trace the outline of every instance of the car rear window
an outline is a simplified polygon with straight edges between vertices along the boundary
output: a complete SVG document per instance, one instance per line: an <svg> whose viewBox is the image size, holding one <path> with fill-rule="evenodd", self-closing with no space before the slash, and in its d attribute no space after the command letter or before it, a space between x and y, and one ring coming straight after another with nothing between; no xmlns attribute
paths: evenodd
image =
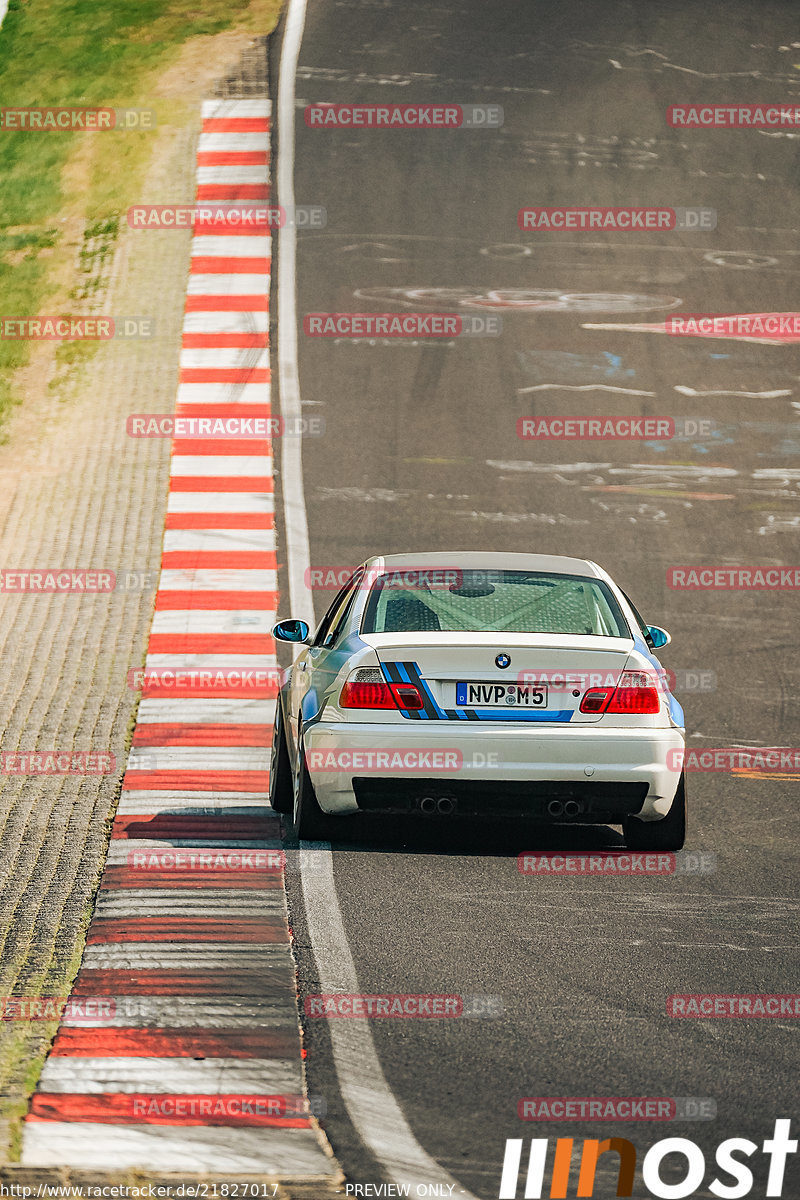
<svg viewBox="0 0 800 1200"><path fill-rule="evenodd" d="M459 570L434 572L428 580L423 570L390 572L378 578L371 590L362 621L362 633L421 632L479 632L586 635L630 638L631 633L611 590L604 581L582 576L506 570Z"/></svg>

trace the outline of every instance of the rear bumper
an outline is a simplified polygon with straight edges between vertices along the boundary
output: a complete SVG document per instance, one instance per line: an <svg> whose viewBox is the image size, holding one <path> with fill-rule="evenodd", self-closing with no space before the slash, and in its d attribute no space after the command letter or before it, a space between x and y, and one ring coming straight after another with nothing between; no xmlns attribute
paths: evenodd
<svg viewBox="0 0 800 1200"><path fill-rule="evenodd" d="M454 798L456 811L466 814L521 814L545 820L612 823L631 813L645 820L657 820L669 810L680 776L671 766L670 752L684 749L683 731L676 728L615 729L505 725L494 723L487 729L443 722L388 724L321 722L305 729L304 740L309 771L321 809L334 815L360 811L414 812L425 795Z"/></svg>

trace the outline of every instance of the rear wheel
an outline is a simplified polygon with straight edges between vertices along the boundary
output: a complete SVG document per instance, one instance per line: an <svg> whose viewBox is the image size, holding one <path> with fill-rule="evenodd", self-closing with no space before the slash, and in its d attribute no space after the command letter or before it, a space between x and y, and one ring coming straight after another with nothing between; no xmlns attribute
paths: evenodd
<svg viewBox="0 0 800 1200"><path fill-rule="evenodd" d="M269 779L269 800L274 811L286 814L292 810L293 798L293 786L291 766L289 758L280 697L277 697L272 742Z"/></svg>
<svg viewBox="0 0 800 1200"><path fill-rule="evenodd" d="M293 812L294 829L297 837L306 840L326 840L329 824L328 819L319 806L307 767L304 748L301 741L298 750L294 781Z"/></svg>
<svg viewBox="0 0 800 1200"><path fill-rule="evenodd" d="M643 822L634 817L626 818L623 824L623 831L627 847L635 851L678 851L684 846L686 831L686 801L685 774L682 773L671 807L667 815L657 822Z"/></svg>

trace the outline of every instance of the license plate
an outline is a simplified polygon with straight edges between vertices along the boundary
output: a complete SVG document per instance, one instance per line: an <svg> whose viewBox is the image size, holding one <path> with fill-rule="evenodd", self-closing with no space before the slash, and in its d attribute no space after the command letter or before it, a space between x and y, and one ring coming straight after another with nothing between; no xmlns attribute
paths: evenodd
<svg viewBox="0 0 800 1200"><path fill-rule="evenodd" d="M506 708L514 707L525 708L547 708L548 686L534 683L527 684L459 681L456 685L456 705L474 708L501 707Z"/></svg>

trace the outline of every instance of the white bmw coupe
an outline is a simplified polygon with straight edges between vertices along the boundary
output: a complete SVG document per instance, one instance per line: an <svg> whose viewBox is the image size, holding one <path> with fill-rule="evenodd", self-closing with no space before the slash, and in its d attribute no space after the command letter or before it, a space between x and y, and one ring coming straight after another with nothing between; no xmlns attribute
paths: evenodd
<svg viewBox="0 0 800 1200"><path fill-rule="evenodd" d="M629 849L676 851L685 843L684 714L666 685L666 673L653 652L671 640L663 629L647 624L613 580L591 560L532 554L459 553L374 557L358 567L336 597L313 635L304 621L283 619L273 629L274 638L304 647L291 668L284 673L276 707L270 774L270 798L276 812L291 812L298 837L327 837L334 817L355 813L523 817L544 823L621 824Z"/></svg>

